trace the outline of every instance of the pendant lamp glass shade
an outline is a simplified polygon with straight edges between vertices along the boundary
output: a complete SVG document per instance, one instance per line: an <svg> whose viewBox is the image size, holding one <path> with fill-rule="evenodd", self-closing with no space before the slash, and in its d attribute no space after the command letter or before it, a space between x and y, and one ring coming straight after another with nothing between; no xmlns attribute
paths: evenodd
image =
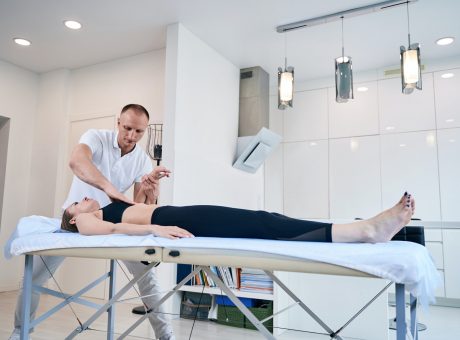
<svg viewBox="0 0 460 340"><path fill-rule="evenodd" d="M351 57L347 57L343 56L335 59L335 71L336 93L336 102L341 103L345 103L350 99L354 99L353 90L353 85L352 62Z"/></svg>
<svg viewBox="0 0 460 340"><path fill-rule="evenodd" d="M415 88L421 91L422 87L421 67L420 58L420 46L418 43L414 43L406 50L404 46L400 47L401 72L402 88L402 93L407 94L412 93Z"/></svg>
<svg viewBox="0 0 460 340"><path fill-rule="evenodd" d="M342 47L342 56L335 59L335 74L336 96L336 102L341 103L346 103L350 99L354 99L353 92L353 85L352 62L351 57L345 56L344 47L344 32L343 28L344 22L344 18L342 15L341 19Z"/></svg>
<svg viewBox="0 0 460 340"><path fill-rule="evenodd" d="M293 105L294 78L294 67L290 66L284 69L278 68L278 109L284 109L288 107L292 107Z"/></svg>

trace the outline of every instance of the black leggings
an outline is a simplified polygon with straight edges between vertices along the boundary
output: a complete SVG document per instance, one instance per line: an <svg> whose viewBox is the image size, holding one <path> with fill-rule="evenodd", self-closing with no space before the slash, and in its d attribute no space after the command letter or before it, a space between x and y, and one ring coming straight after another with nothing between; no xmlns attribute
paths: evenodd
<svg viewBox="0 0 460 340"><path fill-rule="evenodd" d="M168 226L178 226L187 230L196 236L209 237L238 238L250 238L280 240L324 242L332 242L331 233L332 224L295 219L280 214L263 211L256 211L241 209L218 206L204 205L182 207L168 206L157 207L152 215L151 222L153 224Z"/></svg>

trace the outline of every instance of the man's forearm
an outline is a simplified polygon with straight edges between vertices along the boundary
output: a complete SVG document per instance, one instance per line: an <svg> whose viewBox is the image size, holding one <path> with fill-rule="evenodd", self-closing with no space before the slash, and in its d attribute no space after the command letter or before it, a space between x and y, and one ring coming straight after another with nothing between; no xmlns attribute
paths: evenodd
<svg viewBox="0 0 460 340"><path fill-rule="evenodd" d="M80 179L86 183L95 187L103 191L105 191L109 188L113 186L100 171L96 168L92 162L85 157L79 157L78 159L70 163L70 166L74 174Z"/></svg>

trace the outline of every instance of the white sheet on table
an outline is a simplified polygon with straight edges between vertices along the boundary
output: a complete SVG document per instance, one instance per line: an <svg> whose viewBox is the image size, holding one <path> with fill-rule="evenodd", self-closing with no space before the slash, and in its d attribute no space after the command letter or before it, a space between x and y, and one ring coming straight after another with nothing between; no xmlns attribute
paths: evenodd
<svg viewBox="0 0 460 340"><path fill-rule="evenodd" d="M404 283L407 289L424 305L434 300L434 292L440 281L440 277L426 248L415 243L398 241L374 244L352 243L328 243L250 239L209 238L201 237L173 240L151 236L130 236L118 234L114 235L84 236L74 233L53 233L60 228L60 220L37 216L29 216L21 219L15 231L5 247L5 256L20 255L28 252L49 249L84 247L129 247L148 246L235 250L246 250L292 257L299 259L318 261L337 265L358 270L399 283Z"/></svg>

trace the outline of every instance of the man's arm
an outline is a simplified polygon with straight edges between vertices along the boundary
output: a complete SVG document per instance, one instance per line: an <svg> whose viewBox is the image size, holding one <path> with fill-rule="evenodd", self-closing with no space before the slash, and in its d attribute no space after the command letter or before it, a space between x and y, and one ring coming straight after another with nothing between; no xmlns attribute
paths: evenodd
<svg viewBox="0 0 460 340"><path fill-rule="evenodd" d="M97 188L103 191L112 199L122 201L129 203L133 203L133 201L128 198L117 190L113 185L95 166L92 161L92 152L88 145L84 144L78 144L73 150L70 158L69 165L75 175L84 182Z"/></svg>

